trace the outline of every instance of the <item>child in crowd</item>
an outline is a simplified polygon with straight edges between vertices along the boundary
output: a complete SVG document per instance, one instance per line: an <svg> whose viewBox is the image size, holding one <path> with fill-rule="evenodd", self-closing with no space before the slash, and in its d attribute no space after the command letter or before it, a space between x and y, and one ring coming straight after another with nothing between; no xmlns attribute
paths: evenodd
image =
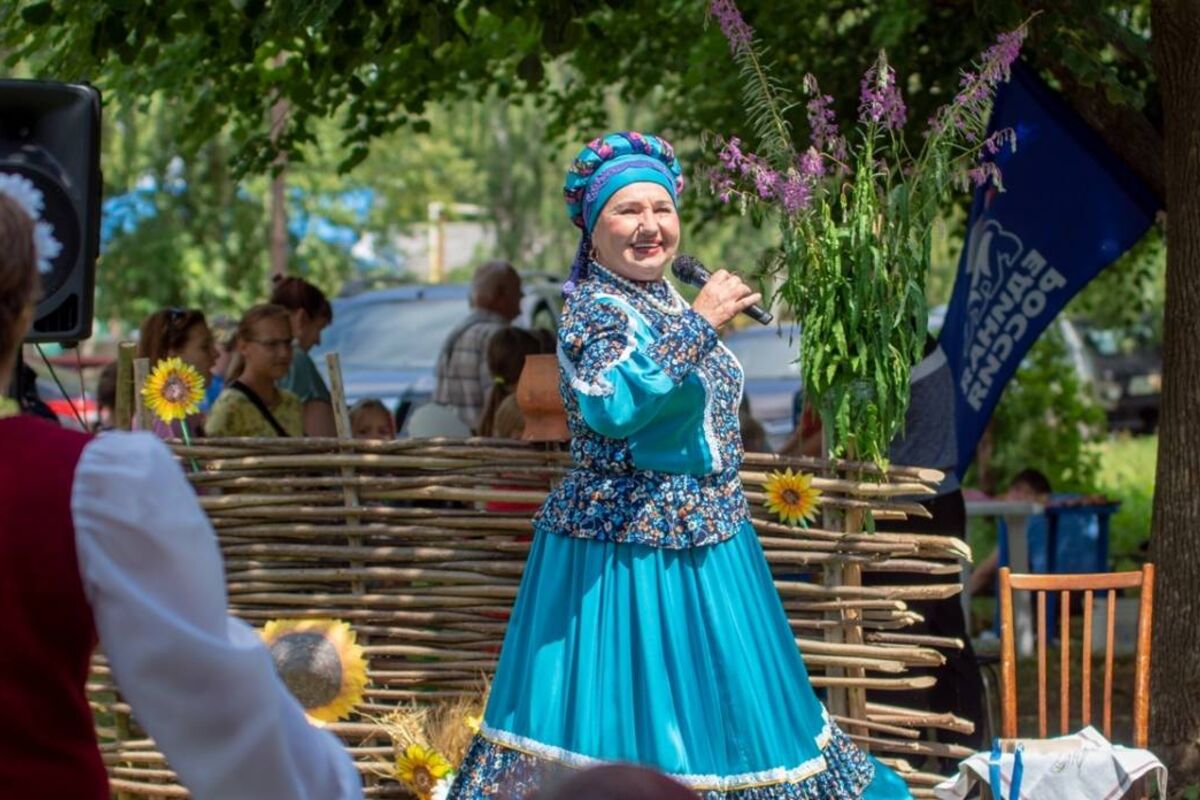
<svg viewBox="0 0 1200 800"><path fill-rule="evenodd" d="M540 353L542 347L539 338L528 331L514 327L507 327L499 330L490 338L487 348L487 361L493 384L489 390L476 428L481 437L500 436L495 429L497 413L502 404L512 397L510 408L505 412L511 426L512 410L515 406L515 390L527 356Z"/></svg>
<svg viewBox="0 0 1200 800"><path fill-rule="evenodd" d="M497 331L489 342L487 350L488 365L494 382L488 393L478 426L479 435L500 438L521 439L524 428L524 419L516 400L516 387L527 356L541 353L542 343L537 336L521 328L509 327ZM487 511L532 513L538 509L539 504L493 500L484 504ZM524 489L529 487L522 485L501 485L497 489ZM524 541L529 537L517 537L517 541Z"/></svg>
<svg viewBox="0 0 1200 800"><path fill-rule="evenodd" d="M372 398L360 400L353 405L349 411L349 415L353 437L357 439L382 439L388 440L396 438L396 427L394 417L380 400Z"/></svg>
<svg viewBox="0 0 1200 800"><path fill-rule="evenodd" d="M493 417L492 428L492 436L496 438L521 440L524 436L525 420L514 392L508 395L500 404Z"/></svg>

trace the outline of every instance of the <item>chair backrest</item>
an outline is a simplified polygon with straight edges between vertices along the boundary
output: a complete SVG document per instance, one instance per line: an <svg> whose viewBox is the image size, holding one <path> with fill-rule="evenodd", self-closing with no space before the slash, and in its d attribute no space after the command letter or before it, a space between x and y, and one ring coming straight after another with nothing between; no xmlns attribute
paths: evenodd
<svg viewBox="0 0 1200 800"><path fill-rule="evenodd" d="M1001 568L999 576L999 596L1001 611L1002 734L1006 738L1017 738L1016 658L1013 589L1035 592L1037 614L1038 709L1038 736L1047 737L1047 635L1046 592L1060 592L1060 725L1062 734L1069 734L1070 704L1070 595L1073 590L1084 592L1081 665L1082 704L1081 719L1083 725L1091 725L1092 635L1094 594L1098 591L1107 591L1107 616L1102 730L1106 738L1112 739L1112 696L1116 595L1117 589L1140 588L1133 701L1133 747L1145 748L1148 744L1150 654L1153 602L1154 566L1148 563L1139 571L1114 573L1046 575L1040 574L1012 574L1008 568Z"/></svg>

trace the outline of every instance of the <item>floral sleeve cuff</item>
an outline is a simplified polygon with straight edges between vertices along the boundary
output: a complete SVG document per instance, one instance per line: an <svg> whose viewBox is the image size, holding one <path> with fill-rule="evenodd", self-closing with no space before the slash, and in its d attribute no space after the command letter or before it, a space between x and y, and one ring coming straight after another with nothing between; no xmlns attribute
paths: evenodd
<svg viewBox="0 0 1200 800"><path fill-rule="evenodd" d="M718 339L717 332L706 319L691 309L687 309L678 317L673 319L670 328L647 350L647 355L677 384L693 371L704 357L716 346Z"/></svg>

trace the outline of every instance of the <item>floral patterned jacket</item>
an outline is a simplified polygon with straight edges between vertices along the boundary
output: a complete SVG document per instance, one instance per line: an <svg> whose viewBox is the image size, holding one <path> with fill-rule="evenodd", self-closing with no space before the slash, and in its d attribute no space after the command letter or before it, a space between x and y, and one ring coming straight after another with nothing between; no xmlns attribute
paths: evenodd
<svg viewBox="0 0 1200 800"><path fill-rule="evenodd" d="M590 278L580 284L567 302L559 332L560 386L572 435L573 469L553 491L534 521L535 529L570 536L677 549L711 544L733 537L749 518L738 472L743 456L738 420L743 384L742 368L708 322L692 310L666 281L636 285L593 264Z"/></svg>

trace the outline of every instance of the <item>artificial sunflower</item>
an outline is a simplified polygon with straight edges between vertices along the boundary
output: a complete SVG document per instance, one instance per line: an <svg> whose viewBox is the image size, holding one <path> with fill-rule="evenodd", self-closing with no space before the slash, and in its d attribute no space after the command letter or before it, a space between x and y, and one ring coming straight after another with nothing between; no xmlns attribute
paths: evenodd
<svg viewBox="0 0 1200 800"><path fill-rule="evenodd" d="M420 800L429 800L438 786L453 770L452 766L442 755L432 748L413 743L409 745L396 759L396 776L411 788Z"/></svg>
<svg viewBox="0 0 1200 800"><path fill-rule="evenodd" d="M157 361L141 391L148 406L159 419L168 424L175 420L185 420L189 415L197 413L205 392L204 379L197 370L177 357Z"/></svg>
<svg viewBox="0 0 1200 800"><path fill-rule="evenodd" d="M783 472L770 472L765 488L767 495L766 506L768 510L777 515L782 522L792 525L799 524L806 526L808 522L815 520L821 491L812 486L812 477L802 472L793 473L790 468Z"/></svg>
<svg viewBox="0 0 1200 800"><path fill-rule="evenodd" d="M319 723L333 722L346 717L363 698L363 691L367 681L367 669L362 647L355 643L355 633L346 622L332 619L310 619L306 620L272 620L265 625L261 633L282 680L303 707L310 719Z"/></svg>

